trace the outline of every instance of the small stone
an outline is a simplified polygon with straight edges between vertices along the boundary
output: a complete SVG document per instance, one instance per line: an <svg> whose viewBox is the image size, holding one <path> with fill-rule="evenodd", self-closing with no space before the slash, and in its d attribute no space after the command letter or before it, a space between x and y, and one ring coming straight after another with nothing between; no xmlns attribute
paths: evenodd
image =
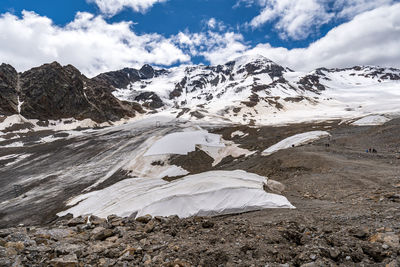
<svg viewBox="0 0 400 267"><path fill-rule="evenodd" d="M114 231L111 229L105 229L101 231L93 236L94 239L97 240L103 241L104 240L109 237L113 236L114 235Z"/></svg>
<svg viewBox="0 0 400 267"><path fill-rule="evenodd" d="M87 219L81 216L74 218L72 218L72 219L68 221L66 225L70 227L73 227L79 225L84 224L88 221L85 220Z"/></svg>
<svg viewBox="0 0 400 267"><path fill-rule="evenodd" d="M332 259L335 260L339 257L340 253L340 251L336 249L330 249L329 254Z"/></svg>
<svg viewBox="0 0 400 267"><path fill-rule="evenodd" d="M153 220L150 221L145 225L144 230L146 233L150 233L153 232L154 228L155 228L155 224Z"/></svg>
<svg viewBox="0 0 400 267"><path fill-rule="evenodd" d="M365 238L369 235L369 231L368 228L362 227L364 228L361 228L351 229L350 232L354 237L361 238L359 239Z"/></svg>
<svg viewBox="0 0 400 267"><path fill-rule="evenodd" d="M346 256L345 258L348 262L349 260L350 262L351 258L350 256Z"/></svg>
<svg viewBox="0 0 400 267"><path fill-rule="evenodd" d="M25 246L24 243L19 241L20 242L8 242L5 244L5 248L12 248L18 251L20 251L24 250Z"/></svg>
<svg viewBox="0 0 400 267"><path fill-rule="evenodd" d="M105 223L106 223L106 219L102 218L92 215L93 216L90 216L88 220L91 224L95 225L99 225Z"/></svg>
<svg viewBox="0 0 400 267"><path fill-rule="evenodd" d="M76 255L74 254L70 255L67 255L60 258L57 258L50 261L51 266L56 267L78 267L78 260Z"/></svg>
<svg viewBox="0 0 400 267"><path fill-rule="evenodd" d="M136 221L146 224L152 219L152 216L148 214L147 215L141 216L137 218L136 217Z"/></svg>
<svg viewBox="0 0 400 267"><path fill-rule="evenodd" d="M210 228L214 227L214 222L207 220L206 220L202 223L202 227L205 228Z"/></svg>
<svg viewBox="0 0 400 267"><path fill-rule="evenodd" d="M385 244L384 245L383 243L382 248L386 250L389 248L389 245Z"/></svg>

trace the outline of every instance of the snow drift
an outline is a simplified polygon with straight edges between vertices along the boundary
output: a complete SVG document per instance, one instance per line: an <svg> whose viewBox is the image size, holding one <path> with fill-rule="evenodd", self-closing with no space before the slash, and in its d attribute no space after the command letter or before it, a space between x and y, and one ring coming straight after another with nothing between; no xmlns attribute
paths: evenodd
<svg viewBox="0 0 400 267"><path fill-rule="evenodd" d="M165 154L173 154L186 155L190 152L195 151L196 145L203 145L215 147L224 147L224 144L221 143L220 136L215 134L211 134L203 130L198 131L179 132L170 134L163 137L159 140L146 152L144 156L160 155Z"/></svg>
<svg viewBox="0 0 400 267"><path fill-rule="evenodd" d="M71 200L68 204L71 208L57 215L61 216L71 213L75 216L90 214L103 217L113 214L120 216L140 216L148 214L155 216L163 216L176 215L180 217L201 216L210 216L251 211L269 208L295 208L284 196L267 193L262 189L268 178L238 170L236 171L212 171L194 175L190 175L170 183L160 179L131 179L125 180L104 189L79 196Z"/></svg>
<svg viewBox="0 0 400 267"><path fill-rule="evenodd" d="M370 115L353 122L352 125L359 126L369 126L382 125L389 121L390 121L390 119L384 116L378 115Z"/></svg>
<svg viewBox="0 0 400 267"><path fill-rule="evenodd" d="M319 139L330 135L328 132L324 131L310 131L312 132L308 132L295 135L287 138L268 148L261 153L264 155L270 155L280 150L289 148L293 146L296 146L304 144L309 142L314 141Z"/></svg>

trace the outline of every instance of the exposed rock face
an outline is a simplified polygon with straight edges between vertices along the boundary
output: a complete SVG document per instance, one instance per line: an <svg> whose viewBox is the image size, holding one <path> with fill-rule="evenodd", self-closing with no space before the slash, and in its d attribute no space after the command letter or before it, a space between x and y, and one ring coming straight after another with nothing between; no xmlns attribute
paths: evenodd
<svg viewBox="0 0 400 267"><path fill-rule="evenodd" d="M156 94L152 92L144 92L135 97L135 101L139 101L143 103L142 105L146 107L149 107L154 109L162 107L164 105L160 97Z"/></svg>
<svg viewBox="0 0 400 267"><path fill-rule="evenodd" d="M97 80L111 84L113 87L118 88L123 88L127 87L130 83L135 82L140 80L140 75L138 70L130 68L124 68L124 69L116 71L114 71L103 73L95 77L94 80Z"/></svg>
<svg viewBox="0 0 400 267"><path fill-rule="evenodd" d="M112 84L107 83L98 79L89 79L83 75L74 67L70 65L64 67L56 62L54 62L27 71L18 76L17 72L9 65L1 65L0 70L0 113L9 115L18 113L18 93L22 102L20 114L27 118L42 120L68 118L85 119L90 118L97 122L112 121L118 120L124 117L133 117L136 111L141 111L141 107L137 104L120 101L111 94L112 88Z"/></svg>
<svg viewBox="0 0 400 267"><path fill-rule="evenodd" d="M125 68L120 70L103 73L92 79L98 81L100 80L107 83L111 85L115 88L110 88L112 91L116 88L124 88L128 87L132 83L142 80L150 79L166 73L169 72L163 69L159 70L155 70L152 66L146 64L139 70L132 68Z"/></svg>
<svg viewBox="0 0 400 267"><path fill-rule="evenodd" d="M17 72L11 65L3 64L0 67L0 114L9 115L18 113L18 94L17 90L18 76Z"/></svg>

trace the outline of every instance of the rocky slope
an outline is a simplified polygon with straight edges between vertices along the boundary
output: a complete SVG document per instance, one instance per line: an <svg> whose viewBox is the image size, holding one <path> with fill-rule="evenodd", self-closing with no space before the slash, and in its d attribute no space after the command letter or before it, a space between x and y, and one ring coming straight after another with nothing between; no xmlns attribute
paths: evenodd
<svg viewBox="0 0 400 267"><path fill-rule="evenodd" d="M61 220L51 227L22 227L0 230L0 263L4 266L128 266L177 266L181 267L198 266L379 266L397 267L400 259L399 228L391 223L385 223L375 226L370 220L361 226L355 215L349 216L349 221L331 214L318 215L314 212L308 216L300 211L291 211L292 220L282 218L281 212L269 211L274 214L274 218L268 218L266 214L261 212L239 216L220 218L209 218L195 217L187 219L179 219L175 217L141 217L136 221L131 218L123 218L111 216L106 219L81 217Z"/></svg>
<svg viewBox="0 0 400 267"><path fill-rule="evenodd" d="M4 115L20 113L27 118L46 119L74 118L79 119L90 118L98 122L111 121L134 116L135 111L141 111L139 103L151 113L166 111L178 118L193 119L208 119L248 124L255 123L267 124L272 121L285 122L290 119L307 121L315 117L322 119L360 116L364 114L394 111L398 106L396 100L400 94L397 89L400 84L400 70L392 68L383 68L366 66L341 69L332 69L320 68L309 73L296 72L261 56L244 56L223 65L213 66L197 65L176 67L168 69L159 69L145 64L141 69L126 68L121 70L104 73L90 79L81 74L77 69L70 65L63 67L57 63L47 64L19 74L10 66L3 64L0 68L0 113Z"/></svg>
<svg viewBox="0 0 400 267"><path fill-rule="evenodd" d="M104 81L89 79L83 75L74 67L70 65L64 67L55 62L31 69L19 75L12 66L4 64L0 66L0 113L4 115L20 114L26 118L30 119L49 120L55 120L65 118L74 118L80 120L89 118L97 122L111 121L115 121L125 117L134 117L136 111L142 111L139 104L121 101L115 98L110 92L112 85Z"/></svg>
<svg viewBox="0 0 400 267"><path fill-rule="evenodd" d="M14 114L18 112L18 96L17 89L18 74L14 68L11 65L3 64L0 67L0 114L7 115Z"/></svg>

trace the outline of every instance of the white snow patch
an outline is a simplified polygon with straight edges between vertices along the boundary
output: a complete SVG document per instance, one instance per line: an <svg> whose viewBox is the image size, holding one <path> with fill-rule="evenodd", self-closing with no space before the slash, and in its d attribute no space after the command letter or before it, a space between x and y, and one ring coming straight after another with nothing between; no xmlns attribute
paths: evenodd
<svg viewBox="0 0 400 267"><path fill-rule="evenodd" d="M352 123L352 125L361 126L367 126L382 125L387 122L391 120L390 119L384 116L380 115L371 115L360 119Z"/></svg>
<svg viewBox="0 0 400 267"><path fill-rule="evenodd" d="M196 131L182 132L172 133L165 136L160 139L155 143L150 148L145 154L144 156L148 156L166 154L171 154L186 155L190 152L195 151L196 145L203 145L217 147L224 147L224 145L221 141L221 137L215 134L211 134L203 130Z"/></svg>
<svg viewBox="0 0 400 267"><path fill-rule="evenodd" d="M246 134L243 132L239 130L235 131L231 133L231 138L233 138L237 136L239 137L243 137L247 135L248 134Z"/></svg>
<svg viewBox="0 0 400 267"><path fill-rule="evenodd" d="M18 108L18 114L22 113L21 112L21 108L24 102L25 101L20 101L19 95L17 99L18 101L18 105L17 110Z"/></svg>
<svg viewBox="0 0 400 267"><path fill-rule="evenodd" d="M2 131L16 124L29 123L29 121L25 118L23 116L19 115L15 114L17 115L13 115L6 117L4 121L0 123L0 131Z"/></svg>
<svg viewBox="0 0 400 267"><path fill-rule="evenodd" d="M324 131L310 131L312 132L308 132L295 135L287 138L268 148L261 153L264 155L270 155L275 152L280 150L289 148L293 146L296 146L304 144L309 142L314 141L319 139L330 135L328 132Z"/></svg>
<svg viewBox="0 0 400 267"><path fill-rule="evenodd" d="M210 216L251 211L269 208L295 208L284 196L266 193L262 188L268 179L258 175L236 170L238 171L214 171L188 176L169 183L160 179L132 179L124 180L105 189L78 196L68 203L71 208L58 214L60 217L70 212L75 216L90 214L105 218L112 214L125 217L134 214L138 217L147 214L155 216L162 216L177 215L182 218L193 216Z"/></svg>
<svg viewBox="0 0 400 267"><path fill-rule="evenodd" d="M1 146L7 148L19 147L23 147L24 145L24 143L22 142L14 142L12 143L11 143L7 145Z"/></svg>
<svg viewBox="0 0 400 267"><path fill-rule="evenodd" d="M228 141L224 141L225 146L223 147L208 146L204 145L199 145L198 147L205 152L211 157L214 159L212 166L215 166L221 162L223 158L228 157L226 156L231 156L235 158L239 157L243 155L247 157L248 156L255 153L250 151L246 149L241 148L236 144L233 142Z"/></svg>

